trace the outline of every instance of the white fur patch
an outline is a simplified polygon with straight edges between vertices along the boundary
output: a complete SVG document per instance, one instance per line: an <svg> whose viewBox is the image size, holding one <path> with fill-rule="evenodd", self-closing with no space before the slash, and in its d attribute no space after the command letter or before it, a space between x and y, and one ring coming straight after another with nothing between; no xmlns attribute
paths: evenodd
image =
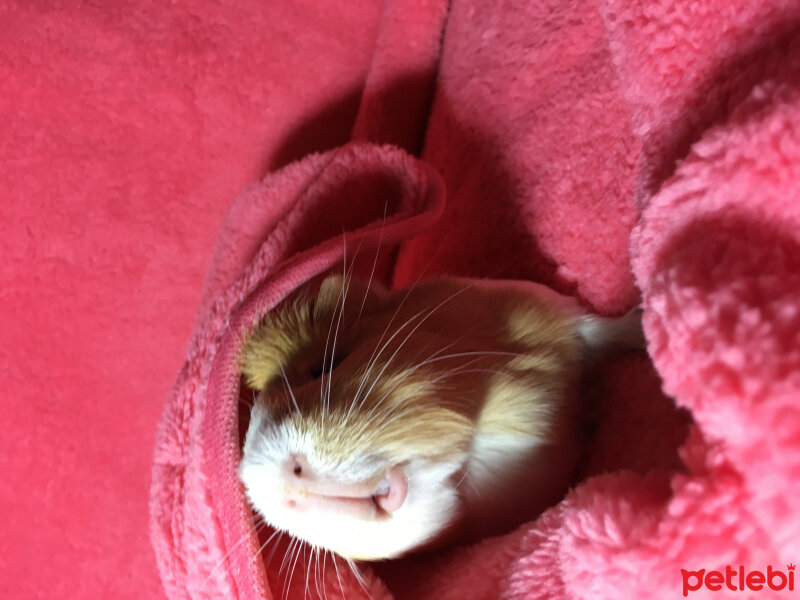
<svg viewBox="0 0 800 600"><path fill-rule="evenodd" d="M454 516L458 501L456 490L450 479L461 464L433 464L423 460L410 460L404 467L408 483L408 494L404 503L397 511L380 519L369 519L311 511L298 512L286 506L282 490L284 486L280 465L291 453L304 453L315 472L347 482L364 481L376 475L375 461L357 457L338 463L327 462L313 446L308 436L301 435L288 421L280 424L271 423L266 411L255 406L245 441L239 474L253 507L272 525L316 546L327 548L349 558L371 559L392 557L414 548L428 540L448 524ZM385 464L377 467L385 470L392 465Z"/></svg>

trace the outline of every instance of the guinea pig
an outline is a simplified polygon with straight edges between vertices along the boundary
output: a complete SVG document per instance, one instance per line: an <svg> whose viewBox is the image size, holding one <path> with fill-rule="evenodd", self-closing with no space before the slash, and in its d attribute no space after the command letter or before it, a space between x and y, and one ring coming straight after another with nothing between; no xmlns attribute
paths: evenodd
<svg viewBox="0 0 800 600"><path fill-rule="evenodd" d="M271 525L313 545L350 559L373 560L395 557L415 550L507 532L560 500L568 489L579 455L578 384L586 362L593 355L643 346L639 314L635 311L614 320L584 313L576 301L531 282L442 278L391 291L337 274L305 286L264 315L243 342L240 362L244 383L257 392L244 442L239 474L252 506Z"/></svg>

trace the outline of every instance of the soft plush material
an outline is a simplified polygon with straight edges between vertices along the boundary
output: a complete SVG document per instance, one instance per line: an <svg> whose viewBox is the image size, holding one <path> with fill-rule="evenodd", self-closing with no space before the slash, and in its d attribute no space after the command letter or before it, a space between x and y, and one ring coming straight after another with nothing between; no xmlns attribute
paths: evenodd
<svg viewBox="0 0 800 600"><path fill-rule="evenodd" d="M13 0L0 3L0 401L0 598L11 600L139 600L165 597L150 540L148 501L157 425L187 349L220 223L233 198L270 171L312 152L337 146L349 140L372 57L382 7L372 0L332 1L323 15L318 0L213 0L64 2Z"/></svg>
<svg viewBox="0 0 800 600"><path fill-rule="evenodd" d="M800 485L800 7L795 0L547 0L540 2L401 0L333 4L215 2L65 4L13 3L1 6L0 103L4 241L1 347L10 419L2 447L4 542L0 587L6 597L140 598L161 596L148 544L145 499L154 442L150 528L163 587L168 598L283 598L301 598L324 585L328 598L489 599L682 597L684 571L782 568L800 559L800 517L793 505ZM364 567L362 584L346 571L305 572L302 554L291 582L259 535L235 476L238 445L235 351L250 319L347 252L373 252L382 243L381 278L395 286L438 273L536 280L576 296L599 313L618 314L641 301L649 353L608 361L584 395L594 414L594 428L576 484L561 503L511 534L466 547ZM195 327L178 380L167 395L194 320ZM167 398L156 441L152 431Z"/></svg>
<svg viewBox="0 0 800 600"><path fill-rule="evenodd" d="M797 554L799 520L792 508L800 462L800 222L800 89L800 39L793 28L791 4L669 3L553 3L507 6L475 1L450 4L438 58L433 41L443 13L429 3L387 3L354 134L355 139L394 143L418 153L420 123L427 123L419 162L390 147L360 144L313 156L274 174L234 202L222 231L207 297L216 299L200 316L189 358L161 424L152 497L154 538L168 594L174 598L239 597L301 597L323 585L329 597L468 598L599 598L676 597L698 582L680 571L785 567ZM337 263L349 247L369 251L381 241L386 250L400 244L387 280L395 286L435 273L535 279L576 295L599 312L620 312L637 302L641 291L649 356L626 357L603 365L585 396L596 412L596 427L577 483L560 504L508 536L428 555L364 567L366 581L311 563L302 551L285 565L258 552L271 530L259 536L236 475L240 444L236 415L241 409L236 356L242 340L259 316L302 282ZM439 67L429 113L424 102L432 63ZM248 227L242 244L237 226ZM387 225L379 225L387 201Z"/></svg>

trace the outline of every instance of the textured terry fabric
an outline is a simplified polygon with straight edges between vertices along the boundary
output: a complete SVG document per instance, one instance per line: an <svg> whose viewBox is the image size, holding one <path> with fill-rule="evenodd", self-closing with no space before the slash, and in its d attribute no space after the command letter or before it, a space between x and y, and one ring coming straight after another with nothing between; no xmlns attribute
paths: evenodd
<svg viewBox="0 0 800 600"><path fill-rule="evenodd" d="M383 279L402 286L423 273L534 279L571 294L601 313L619 313L642 301L649 353L608 362L585 397L593 408L592 436L577 484L559 505L505 537L365 569L366 585L377 599L679 598L682 569L781 566L797 559L800 522L793 504L800 478L800 274L800 71L799 8L795 0L553 0L526 2L389 0L379 3L269 3L77 4L8 3L2 6L0 101L4 240L1 353L10 423L3 444L5 543L2 589L12 597L159 597L147 539L144 499L154 426L192 318L196 318L187 358L161 420L151 494L151 529L161 576L169 598L281 598L283 574L253 558L259 543L235 475L236 433L233 355L249 319L342 255L341 225L348 229L347 246L375 249L386 198L392 198ZM421 163L396 149L365 143L307 157L348 139L395 144L421 158ZM222 212L227 209L201 297L199 287ZM367 595L347 574L341 586L347 599ZM330 567L323 581L330 599L343 596ZM304 598L306 580L297 576L287 596Z"/></svg>
<svg viewBox="0 0 800 600"><path fill-rule="evenodd" d="M271 170L311 153L348 141L375 44L380 6L371 0L329 3L337 18L320 14L320 2L296 0L58 1L0 1L0 366L3 433L0 437L0 593L3 599L132 600L164 597L149 535L148 499L157 422L184 357L219 225L232 199Z"/></svg>

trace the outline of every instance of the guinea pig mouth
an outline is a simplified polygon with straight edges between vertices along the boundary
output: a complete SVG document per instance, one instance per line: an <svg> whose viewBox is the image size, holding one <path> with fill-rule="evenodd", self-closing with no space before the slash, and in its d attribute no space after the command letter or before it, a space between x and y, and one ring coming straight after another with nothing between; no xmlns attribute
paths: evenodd
<svg viewBox="0 0 800 600"><path fill-rule="evenodd" d="M332 481L324 481L310 482L301 488L289 487L285 490L287 494L286 505L297 511L316 510L370 520L388 517L404 504L408 491L408 483L402 467L396 466L389 469L377 485L365 483L357 484L348 484Z"/></svg>

